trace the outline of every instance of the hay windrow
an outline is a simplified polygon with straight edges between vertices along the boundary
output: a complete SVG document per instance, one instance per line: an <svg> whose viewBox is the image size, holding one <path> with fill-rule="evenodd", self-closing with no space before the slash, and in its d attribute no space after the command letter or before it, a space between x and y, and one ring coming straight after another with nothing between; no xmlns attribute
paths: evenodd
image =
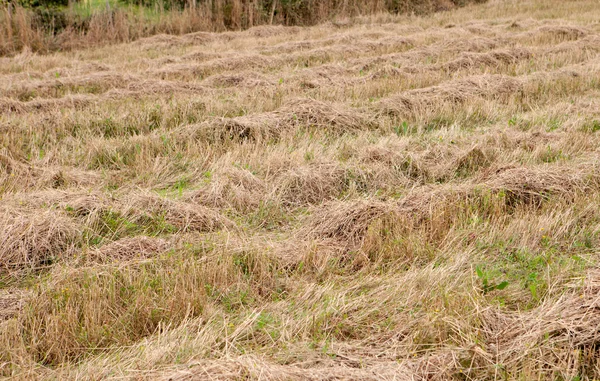
<svg viewBox="0 0 600 381"><path fill-rule="evenodd" d="M458 58L442 65L441 67L445 70L452 72L463 69L474 67L496 67L503 65L512 64L521 61L530 59L533 55L528 49L522 48L511 48L513 49L501 50L496 50L491 52L481 53L464 53Z"/></svg>
<svg viewBox="0 0 600 381"><path fill-rule="evenodd" d="M499 101L505 100L519 93L523 87L522 81L512 77L501 75L483 75L452 81L439 85L421 89L412 90L381 100L377 106L385 113L394 115L403 116L419 115L429 110L441 108L445 105L460 105L475 99L489 99Z"/></svg>
<svg viewBox="0 0 600 381"><path fill-rule="evenodd" d="M329 131L336 134L340 134L356 132L366 128L373 128L377 125L361 112L342 105L331 104L311 99L300 98L292 100L280 108L272 112L252 114L231 118L217 118L196 126L186 126L180 132L182 137L188 135L190 128L198 138L206 136L218 141L226 140L245 141L277 139L284 134L294 132L298 128L303 127Z"/></svg>
<svg viewBox="0 0 600 381"><path fill-rule="evenodd" d="M17 316L22 309L25 304L25 301L28 295L29 294L25 291L17 289L7 289L0 291L0 323L13 318Z"/></svg>
<svg viewBox="0 0 600 381"><path fill-rule="evenodd" d="M265 198L266 186L262 180L250 172L241 168L229 167L230 168L221 169L212 175L210 183L198 190L188 193L184 198L185 201L202 205L214 208L232 208L245 212L256 209Z"/></svg>
<svg viewBox="0 0 600 381"><path fill-rule="evenodd" d="M274 86L275 83L259 73L251 72L243 72L234 74L226 75L221 74L209 77L203 83L210 87L245 87L249 88L260 87Z"/></svg>
<svg viewBox="0 0 600 381"><path fill-rule="evenodd" d="M349 202L333 201L320 206L315 209L308 222L298 233L302 236L307 236L317 238L333 239L353 245L359 244L370 224L375 220L387 214L395 212L393 204L383 202L374 200L359 200L361 201Z"/></svg>
<svg viewBox="0 0 600 381"><path fill-rule="evenodd" d="M348 184L346 177L346 171L342 168L332 163L316 163L308 166L293 168L280 176L277 180L277 185L273 191L273 199L282 201L289 206L313 205L321 203L337 197L347 188Z"/></svg>
<svg viewBox="0 0 600 381"><path fill-rule="evenodd" d="M593 356L594 348L597 343L597 329L600 324L600 316L597 312L598 308L598 283L599 275L598 270L594 269L586 274L583 281L574 282L558 300L550 300L533 310L524 314L516 313L503 313L496 311L489 311L484 322L486 334L491 336L489 341L497 344L488 349L506 364L517 364L523 361L524 357L532 353L532 348L537 346L544 342L544 355L559 360L554 356L570 356L561 348L574 348L588 356ZM580 367L594 366L596 359L583 357L578 358ZM589 365L584 364L588 361Z"/></svg>
<svg viewBox="0 0 600 381"><path fill-rule="evenodd" d="M173 228L181 232L189 231L208 232L227 228L233 226L231 222L216 211L205 206L193 204L166 199L156 195L150 194L138 194L123 203L119 210L122 215L127 217L132 222L143 225L148 223L148 219L162 221L163 219L165 224L163 228L165 232L170 232Z"/></svg>
<svg viewBox="0 0 600 381"><path fill-rule="evenodd" d="M101 262L120 261L125 261L137 259L147 259L162 253L173 247L171 243L165 239L145 237L138 237L124 238L104 245L97 249L90 251L89 255L92 260Z"/></svg>
<svg viewBox="0 0 600 381"><path fill-rule="evenodd" d="M61 213L53 210L39 211L21 211L17 208L5 207L0 210L0 243L0 271L4 272L14 270L33 268L50 265L55 261L70 254L81 233L80 226L73 220Z"/></svg>

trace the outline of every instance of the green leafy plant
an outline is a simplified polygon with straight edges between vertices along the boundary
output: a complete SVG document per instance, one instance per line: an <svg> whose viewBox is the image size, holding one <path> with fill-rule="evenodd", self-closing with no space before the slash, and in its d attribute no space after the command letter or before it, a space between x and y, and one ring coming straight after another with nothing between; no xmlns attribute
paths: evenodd
<svg viewBox="0 0 600 381"><path fill-rule="evenodd" d="M503 281L497 284L490 281L489 274L483 270L480 266L476 266L476 273L482 284L482 290L484 294L488 293L495 290L502 290L508 286L509 282L507 281Z"/></svg>

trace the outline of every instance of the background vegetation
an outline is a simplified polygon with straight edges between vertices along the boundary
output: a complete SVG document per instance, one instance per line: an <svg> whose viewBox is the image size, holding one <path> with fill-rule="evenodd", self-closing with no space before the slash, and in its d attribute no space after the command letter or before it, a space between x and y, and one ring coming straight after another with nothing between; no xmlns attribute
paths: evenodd
<svg viewBox="0 0 600 381"><path fill-rule="evenodd" d="M384 12L399 13L424 13L441 10L446 10L471 2L479 2L484 0L293 0L75 0L25 0L11 1L1 0L0 5L0 54L9 54L21 51L25 47L41 52L117 42L124 42L159 33L180 34L197 31L216 31L245 29L253 26L268 24L297 25L311 25L335 18L345 18L358 15L370 15Z"/></svg>

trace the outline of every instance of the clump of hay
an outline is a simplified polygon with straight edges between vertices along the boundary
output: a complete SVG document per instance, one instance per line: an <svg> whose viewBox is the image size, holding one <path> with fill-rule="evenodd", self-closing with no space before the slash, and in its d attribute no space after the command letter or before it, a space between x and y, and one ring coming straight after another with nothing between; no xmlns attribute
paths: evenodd
<svg viewBox="0 0 600 381"><path fill-rule="evenodd" d="M277 200L283 201L286 205L294 207L320 203L336 197L342 193L347 187L346 175L346 171L338 165L334 163L314 163L309 165L290 169L275 180L276 184L273 193L273 197Z"/></svg>
<svg viewBox="0 0 600 381"><path fill-rule="evenodd" d="M469 38L447 38L435 43L428 48L427 51L450 52L483 52L498 48L500 44L499 40L485 37L471 37Z"/></svg>
<svg viewBox="0 0 600 381"><path fill-rule="evenodd" d="M314 49L321 42L317 41L306 40L304 41L295 41L287 42L280 44L263 48L261 51L268 54L277 54L290 53L307 50Z"/></svg>
<svg viewBox="0 0 600 381"><path fill-rule="evenodd" d="M315 360L318 366L307 367L292 364L284 365L277 364L255 356L241 356L236 358L219 360L204 360L196 363L184 371L170 371L161 376L160 380L191 381L202 377L207 374L211 375L212 379L221 381L247 378L253 379L301 381L344 380L360 380L367 381L390 380L405 381L425 379L419 374L414 373L409 365L395 361L382 361L363 366L358 362L350 360L348 364L330 361ZM246 324L246 328L240 332L236 331L236 336L244 335L248 327L252 327L259 315L257 315Z"/></svg>
<svg viewBox="0 0 600 381"><path fill-rule="evenodd" d="M557 54L562 53L572 53L584 51L588 50L591 51L600 51L600 36L594 35L588 35L583 38L576 40L571 40L567 41L554 45L546 51L549 53Z"/></svg>
<svg viewBox="0 0 600 381"><path fill-rule="evenodd" d="M378 107L385 113L398 116L408 116L435 110L447 105L452 106L461 105L469 101L476 99L501 100L508 98L521 90L523 85L521 81L515 78L503 75L481 75L452 81L435 86L408 91L383 99L378 103Z"/></svg>
<svg viewBox="0 0 600 381"><path fill-rule="evenodd" d="M74 94L62 98L52 99L36 99L24 102L5 98L0 98L0 112L28 113L33 112L45 112L56 109L69 108L82 108L90 104L94 100L96 100L96 96L93 96L85 94Z"/></svg>
<svg viewBox="0 0 600 381"><path fill-rule="evenodd" d="M235 210L248 211L257 208L265 196L266 190L266 186L263 181L249 171L241 168L233 167L229 167L219 170L213 173L210 184L201 189L191 192L185 196L184 201L203 205L215 208L234 208Z"/></svg>
<svg viewBox="0 0 600 381"><path fill-rule="evenodd" d="M159 34L149 37L141 38L131 44L139 46L144 50L153 50L159 48L165 49L166 48L184 45L189 44L181 37L170 34Z"/></svg>
<svg viewBox="0 0 600 381"><path fill-rule="evenodd" d="M17 289L7 289L0 291L0 323L4 321L12 318L18 315L25 303L27 295L25 291Z"/></svg>
<svg viewBox="0 0 600 381"><path fill-rule="evenodd" d="M73 220L54 210L47 210L16 208L5 206L0 211L0 268L7 271L28 268L34 268L51 262L66 255L74 246L81 234L80 226Z"/></svg>
<svg viewBox="0 0 600 381"><path fill-rule="evenodd" d="M334 239L352 246L359 245L362 241L367 230L372 223L376 220L395 212L395 205L376 200L342 201L335 200L313 208L313 212L309 217L306 223L300 230L300 236L323 239Z"/></svg>
<svg viewBox="0 0 600 381"><path fill-rule="evenodd" d="M60 209L79 217L89 217L106 211L111 205L111 200L99 192L74 191L56 190L46 190L37 192L29 193L14 198L20 204L33 206L37 208L51 207Z"/></svg>
<svg viewBox="0 0 600 381"><path fill-rule="evenodd" d="M97 185L102 182L102 176L98 172L66 167L60 167L56 168L50 168L43 170L38 179L39 183L44 184L52 188L83 187L87 187Z"/></svg>
<svg viewBox="0 0 600 381"><path fill-rule="evenodd" d="M528 312L520 312L510 313L491 310L484 314L484 331L488 338L487 343L495 343L487 349L496 356L497 360L514 368L525 358L531 356L542 356L547 359L548 373L558 370L565 371L580 371L597 365L598 326L600 328L600 300L598 296L600 292L600 272L595 269L588 272L582 284L571 284L563 296L557 300L544 302L538 307Z"/></svg>
<svg viewBox="0 0 600 381"><path fill-rule="evenodd" d="M291 78L291 83L298 83L299 86L303 88L317 88L325 86L336 86L334 87L345 86L360 81L350 75L353 73L340 65L332 64L330 65L324 65L316 67L303 69Z"/></svg>
<svg viewBox="0 0 600 381"><path fill-rule="evenodd" d="M412 73L404 68L399 68L388 64L384 66L370 74L369 78L374 79L390 78L397 77L409 77Z"/></svg>
<svg viewBox="0 0 600 381"><path fill-rule="evenodd" d="M220 71L220 72L227 71L242 71L264 69L277 66L281 63L279 58L269 57L258 54L252 54L250 55L244 55L228 57L223 58L211 61L206 64L208 68Z"/></svg>
<svg viewBox="0 0 600 381"><path fill-rule="evenodd" d="M389 145L380 144L376 145L368 145L362 148L362 149L359 153L359 157L362 162L370 163L377 162L384 163L390 165L402 159L402 151L407 148L403 145Z"/></svg>
<svg viewBox="0 0 600 381"><path fill-rule="evenodd" d="M317 128L341 134L354 132L375 127L375 122L367 117L361 112L342 105L332 104L310 99L303 98L291 101L277 110L270 112L254 114L231 118L217 118L193 127L194 133L200 138L212 136L212 140L235 140L233 141L276 139L288 131L292 131L299 127ZM190 126L186 126L186 131L180 131L188 136Z"/></svg>
<svg viewBox="0 0 600 381"><path fill-rule="evenodd" d="M570 199L575 195L598 185L599 178L598 169L594 164L590 164L590 168L562 167L533 169L524 167L512 167L498 169L495 173L484 175L482 182L492 190L506 192L509 202L513 202L538 205L552 194L558 194L565 198Z"/></svg>
<svg viewBox="0 0 600 381"><path fill-rule="evenodd" d="M261 25L250 28L243 33L250 36L255 37L264 38L283 35L298 34L302 29L294 26L292 27L288 27L280 25Z"/></svg>
<svg viewBox="0 0 600 381"><path fill-rule="evenodd" d="M141 259L150 258L166 251L172 247L171 243L165 239L142 236L137 237L125 238L104 245L97 249L91 251L90 256L92 260L103 262L110 260L120 260Z"/></svg>
<svg viewBox="0 0 600 381"><path fill-rule="evenodd" d="M455 165L455 169L456 173L460 176L466 176L482 168L486 167L490 164L490 160L486 154L478 147L474 147L463 155L456 161Z"/></svg>
<svg viewBox="0 0 600 381"><path fill-rule="evenodd" d="M202 51L193 52L185 55L180 58L184 61L189 61L200 62L211 61L211 60L223 58L224 57L220 54L216 53L211 53L207 52L200 50Z"/></svg>
<svg viewBox="0 0 600 381"><path fill-rule="evenodd" d="M589 31L583 28L575 26L565 25L546 25L538 28L535 32L538 34L547 35L564 40L576 40L586 36L589 34Z"/></svg>
<svg viewBox="0 0 600 381"><path fill-rule="evenodd" d="M207 86L214 87L219 87L223 88L234 87L238 88L243 87L248 88L270 86L274 85L273 81L271 81L262 74L253 72L242 72L244 73L224 74L220 74L207 78L204 82Z"/></svg>
<svg viewBox="0 0 600 381"><path fill-rule="evenodd" d="M163 198L153 194L142 194L132 195L131 199L120 207L119 212L130 221L142 226L151 222L159 218L169 225L164 228L174 227L179 231L192 231L209 232L221 229L233 225L229 220L214 210L205 206L171 200Z"/></svg>
<svg viewBox="0 0 600 381"><path fill-rule="evenodd" d="M347 132L353 132L376 127L375 122L359 111L342 105L328 103L306 98L302 98L291 101L279 110L277 111L283 123L294 125L303 125L309 127L314 127L324 129L341 134Z"/></svg>
<svg viewBox="0 0 600 381"><path fill-rule="evenodd" d="M200 63L178 63L162 67L153 71L154 75L161 79L172 78L176 78L184 80L189 80L204 77L215 73L249 71L265 69L277 66L281 64L281 58L270 57L258 54L253 54L249 55L239 55L223 57Z"/></svg>
<svg viewBox="0 0 600 381"><path fill-rule="evenodd" d="M462 53L460 57L456 59L441 65L441 67L445 70L453 72L458 70L476 67L497 67L501 65L511 64L531 58L533 55L529 49L523 48L510 48L512 49L500 50L484 53L476 53L468 52Z"/></svg>
<svg viewBox="0 0 600 381"><path fill-rule="evenodd" d="M194 45L202 45L221 40L227 39L227 38L216 33L204 32L195 32L193 33L189 33L181 36L182 39Z"/></svg>
<svg viewBox="0 0 600 381"><path fill-rule="evenodd" d="M11 154L4 149L0 153L0 173L3 173L7 175L11 175L15 176L24 177L32 172L31 168L18 160L14 159Z"/></svg>

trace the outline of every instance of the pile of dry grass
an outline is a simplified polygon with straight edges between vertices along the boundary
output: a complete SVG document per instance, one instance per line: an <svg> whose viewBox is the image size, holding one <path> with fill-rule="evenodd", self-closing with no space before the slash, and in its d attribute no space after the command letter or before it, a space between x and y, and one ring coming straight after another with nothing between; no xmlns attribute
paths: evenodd
<svg viewBox="0 0 600 381"><path fill-rule="evenodd" d="M277 201L281 201L288 206L295 207L318 204L340 196L343 191L347 188L348 184L346 177L346 170L334 163L311 163L310 165L294 168L284 173L275 180L276 184L272 197Z"/></svg>
<svg viewBox="0 0 600 381"><path fill-rule="evenodd" d="M138 237L125 238L106 244L95 250L91 250L89 254L91 259L95 261L104 262L115 260L118 261L126 261L136 259L146 259L151 258L169 249L172 245L169 241L159 238L154 238L142 236Z"/></svg>
<svg viewBox="0 0 600 381"><path fill-rule="evenodd" d="M255 72L241 72L243 73L227 74L221 74L212 76L203 81L204 84L210 87L225 87L248 88L274 86L276 84L263 75Z"/></svg>
<svg viewBox="0 0 600 381"><path fill-rule="evenodd" d="M439 85L421 89L412 90L386 98L378 102L377 107L385 113L402 117L413 117L425 114L433 110L439 110L446 106L457 106L479 99L489 99L499 101L506 100L518 94L524 84L518 79L503 75L483 75L456 80Z"/></svg>
<svg viewBox="0 0 600 381"><path fill-rule="evenodd" d="M535 32L538 36L543 36L547 35L557 40L563 41L566 40L576 40L587 36L590 32L587 30L578 26L568 25L546 25L538 28Z"/></svg>
<svg viewBox="0 0 600 381"><path fill-rule="evenodd" d="M43 112L55 109L68 108L66 107L77 108L81 108L87 106L96 99L96 97L84 94L77 94L55 99L36 99L24 102L7 98L0 99L0 112L5 113L20 113Z"/></svg>
<svg viewBox="0 0 600 381"><path fill-rule="evenodd" d="M478 147L474 147L468 151L457 160L455 164L455 172L460 176L465 176L471 174L476 171L480 169L484 168L490 165L490 158Z"/></svg>
<svg viewBox="0 0 600 381"><path fill-rule="evenodd" d="M303 98L290 101L280 108L272 112L252 114L233 118L219 118L208 121L196 126L185 126L174 134L180 134L180 138L186 138L190 136L190 128L197 138L208 137L212 136L212 140L221 141L263 141L271 139L277 139L284 134L295 131L300 127L320 129L337 134L351 133L376 127L376 123L361 112L342 105L327 103L311 99Z"/></svg>
<svg viewBox="0 0 600 381"><path fill-rule="evenodd" d="M256 54L239 55L227 56L200 63L177 63L165 66L152 72L153 75L163 79L178 79L186 81L191 81L198 78L203 78L218 72L237 72L257 70L264 70L270 68L276 68L282 64L282 59L278 57L272 57Z"/></svg>
<svg viewBox="0 0 600 381"><path fill-rule="evenodd" d="M586 274L584 279L575 281L558 300L547 300L534 310L524 313L510 313L493 310L485 312L484 331L490 344L487 349L490 358L494 358L509 368L526 372L532 370L525 368L528 356L542 356L545 360L539 371L549 377L553 376L572 377L578 374L597 374L600 365L597 354L598 336L598 327L600 327L600 307L598 295L600 291L600 273L595 269Z"/></svg>
<svg viewBox="0 0 600 381"><path fill-rule="evenodd" d="M247 170L235 167L226 167L215 172L212 176L210 184L196 191L191 192L185 196L184 200L188 202L195 203L215 208L231 208L245 212L256 209L265 197L266 187L263 181Z"/></svg>
<svg viewBox="0 0 600 381"><path fill-rule="evenodd" d="M0 324L4 321L12 318L18 315L22 308L25 303L26 295L23 290L15 289L5 289L0 292Z"/></svg>
<svg viewBox="0 0 600 381"><path fill-rule="evenodd" d="M345 364L342 358L338 363L317 366L305 367L301 364L280 365L254 356L243 356L228 360L215 360L198 362L190 365L190 369L174 372L170 372L159 379L163 380L186 381L197 380L210 373L212 380L227 381L238 380L244 378L277 381L287 380L292 381L356 380L373 381L390 380L405 381L414 380L418 375L411 371L411 367L404 364L383 361L378 364L363 367L352 364Z"/></svg>
<svg viewBox="0 0 600 381"><path fill-rule="evenodd" d="M492 173L488 172L481 175L479 181L435 187L428 185L414 189L398 201L361 200L357 201L334 201L312 208L312 213L298 232L299 236L307 236L317 239L333 239L339 242L347 243L349 247L360 247L368 230L376 221L384 220L400 225L405 229L424 229L433 236L442 237L465 210L476 210L491 217L503 215L507 210L522 207L531 207L538 208L552 196L571 200L576 196L599 187L597 170L592 166L578 171L571 168L559 168L554 171L517 167L500 169ZM483 164L484 158L474 154L479 165ZM474 165L466 160L465 165Z"/></svg>
<svg viewBox="0 0 600 381"><path fill-rule="evenodd" d="M44 190L38 192L28 193L24 195L18 195L15 197L17 202L22 205L31 205L39 208L44 207L56 208L67 211L74 215L83 217L102 212L109 208L112 201L101 192L91 192L79 190Z"/></svg>
<svg viewBox="0 0 600 381"><path fill-rule="evenodd" d="M0 211L0 268L4 271L9 271L17 269L33 268L50 264L54 261L65 256L73 250L81 233L80 227L71 219L56 210L27 210L19 209L4 205Z"/></svg>
<svg viewBox="0 0 600 381"><path fill-rule="evenodd" d="M291 83L297 83L301 88L310 89L314 89L328 86L341 87L348 86L365 80L351 77L353 71L341 65L333 64L326 64L318 66L307 68L299 72L291 78Z"/></svg>
<svg viewBox="0 0 600 381"><path fill-rule="evenodd" d="M314 208L306 223L299 231L299 236L326 239L332 239L346 243L351 246L360 244L368 228L374 221L387 215L395 213L395 208L393 204L375 200L360 200L351 202L335 201L329 202Z"/></svg>
<svg viewBox="0 0 600 381"><path fill-rule="evenodd" d="M597 163L592 162L573 166L556 167L552 169L540 168L535 169L522 167L501 168L491 173L483 174L481 181L490 189L497 192L505 192L509 203L521 203L537 205L552 195L559 195L562 199L572 200L575 195L584 193L590 190L597 189L600 180Z"/></svg>
<svg viewBox="0 0 600 381"><path fill-rule="evenodd" d="M281 25L259 25L251 28L244 32L246 34L253 37L264 38L285 35L292 35L297 34L303 29L296 27L288 27Z"/></svg>
<svg viewBox="0 0 600 381"><path fill-rule="evenodd" d="M524 48L511 48L511 49L491 51L492 52L478 53L472 53L470 52L462 53L461 56L451 61L441 65L441 67L445 70L453 73L459 70L475 67L496 67L503 65L513 64L517 62L530 59L534 54L528 49Z"/></svg>
<svg viewBox="0 0 600 381"><path fill-rule="evenodd" d="M173 228L180 232L189 231L209 232L233 226L233 225L228 219L212 209L204 206L162 198L157 195L151 194L135 194L119 208L120 213L130 221L143 226L150 222L147 220L152 220L154 224L158 224L157 229L172 233Z"/></svg>

